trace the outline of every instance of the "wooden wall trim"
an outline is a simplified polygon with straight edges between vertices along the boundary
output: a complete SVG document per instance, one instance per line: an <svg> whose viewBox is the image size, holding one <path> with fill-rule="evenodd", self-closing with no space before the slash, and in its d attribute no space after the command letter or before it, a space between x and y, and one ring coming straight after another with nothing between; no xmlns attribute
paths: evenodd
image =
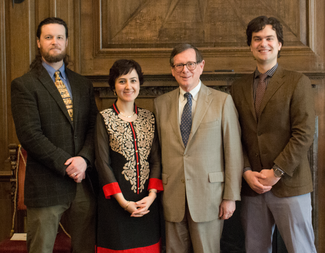
<svg viewBox="0 0 325 253"><path fill-rule="evenodd" d="M8 157L8 153L7 149L9 141L8 138L8 88L7 84L8 80L7 71L7 43L6 28L8 24L6 14L6 2L1 0L0 5L0 81L1 85L0 102L0 144L1 142L0 151L0 170L4 170L6 158Z"/></svg>
<svg viewBox="0 0 325 253"><path fill-rule="evenodd" d="M202 72L201 79L203 83L209 86L230 86L233 81L240 78L245 75L252 73L253 72ZM178 87L178 85L174 78L171 74L149 75L144 74L144 83L141 87L142 90L145 87L165 87L163 86L170 87L168 86ZM95 88L109 88L108 81L108 75L87 75L86 77L91 80ZM312 84L315 85L321 84L323 79L325 79L325 72L310 71L300 72L304 74L310 79Z"/></svg>

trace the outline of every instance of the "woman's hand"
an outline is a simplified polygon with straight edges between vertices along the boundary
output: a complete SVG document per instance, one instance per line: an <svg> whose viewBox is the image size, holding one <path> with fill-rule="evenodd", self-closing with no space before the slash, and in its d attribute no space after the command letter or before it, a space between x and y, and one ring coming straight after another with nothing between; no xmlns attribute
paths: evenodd
<svg viewBox="0 0 325 253"><path fill-rule="evenodd" d="M128 201L124 208L124 210L130 213L131 214L138 209L137 208L136 202L132 201Z"/></svg>
<svg viewBox="0 0 325 253"><path fill-rule="evenodd" d="M149 191L149 195L145 197L139 201L135 202L136 206L136 210L131 213L131 217L141 217L150 212L149 208L154 201L156 197L156 190L153 190L153 189Z"/></svg>
<svg viewBox="0 0 325 253"><path fill-rule="evenodd" d="M146 198L145 196L142 200L135 202L136 206L136 210L131 213L131 217L141 217L150 212L149 208L152 203L154 200L154 198L147 196Z"/></svg>

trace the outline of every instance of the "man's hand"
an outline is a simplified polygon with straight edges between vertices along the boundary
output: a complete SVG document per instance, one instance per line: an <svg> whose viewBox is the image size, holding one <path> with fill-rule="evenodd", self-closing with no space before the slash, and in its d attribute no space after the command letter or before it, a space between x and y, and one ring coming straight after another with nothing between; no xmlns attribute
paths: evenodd
<svg viewBox="0 0 325 253"><path fill-rule="evenodd" d="M281 178L282 177L275 177L274 172L275 171L271 168L272 169L262 169L260 173L266 177L264 178L259 180L261 184L263 184L265 186L272 186L276 184Z"/></svg>
<svg viewBox="0 0 325 253"><path fill-rule="evenodd" d="M236 208L235 201L231 200L222 200L222 201L219 207L219 219L225 220L230 218L233 214Z"/></svg>
<svg viewBox="0 0 325 253"><path fill-rule="evenodd" d="M87 168L87 164L84 158L80 157L81 156L78 156L70 158L64 164L69 166L66 169L66 173L77 183L81 183L82 180L85 179L85 172Z"/></svg>
<svg viewBox="0 0 325 253"><path fill-rule="evenodd" d="M248 170L244 172L243 176L244 178L251 188L252 189L259 194L262 194L271 190L272 189L272 185L264 185L261 181L267 177L263 174L255 171Z"/></svg>

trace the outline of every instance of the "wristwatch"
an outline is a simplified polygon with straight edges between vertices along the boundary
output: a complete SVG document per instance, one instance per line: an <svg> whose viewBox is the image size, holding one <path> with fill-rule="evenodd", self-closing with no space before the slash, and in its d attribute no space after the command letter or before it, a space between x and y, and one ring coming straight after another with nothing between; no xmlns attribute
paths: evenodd
<svg viewBox="0 0 325 253"><path fill-rule="evenodd" d="M284 173L278 166L274 165L273 168L274 172L274 176L276 177L280 177L281 178Z"/></svg>

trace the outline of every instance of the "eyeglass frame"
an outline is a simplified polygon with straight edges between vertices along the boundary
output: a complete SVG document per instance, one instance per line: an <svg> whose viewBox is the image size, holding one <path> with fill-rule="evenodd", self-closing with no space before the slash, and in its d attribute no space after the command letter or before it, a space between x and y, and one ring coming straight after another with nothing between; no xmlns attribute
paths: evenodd
<svg viewBox="0 0 325 253"><path fill-rule="evenodd" d="M197 62L188 61L187 63L183 64L184 63L175 64L172 66L177 72L181 72L184 68L185 65L189 71L193 71L197 68L198 64L202 62L203 61L195 61ZM191 70L188 66L189 63L194 63L195 65L196 66L192 69ZM177 67L176 65L180 66L181 64L182 66L182 68L178 70L177 70L176 66Z"/></svg>

